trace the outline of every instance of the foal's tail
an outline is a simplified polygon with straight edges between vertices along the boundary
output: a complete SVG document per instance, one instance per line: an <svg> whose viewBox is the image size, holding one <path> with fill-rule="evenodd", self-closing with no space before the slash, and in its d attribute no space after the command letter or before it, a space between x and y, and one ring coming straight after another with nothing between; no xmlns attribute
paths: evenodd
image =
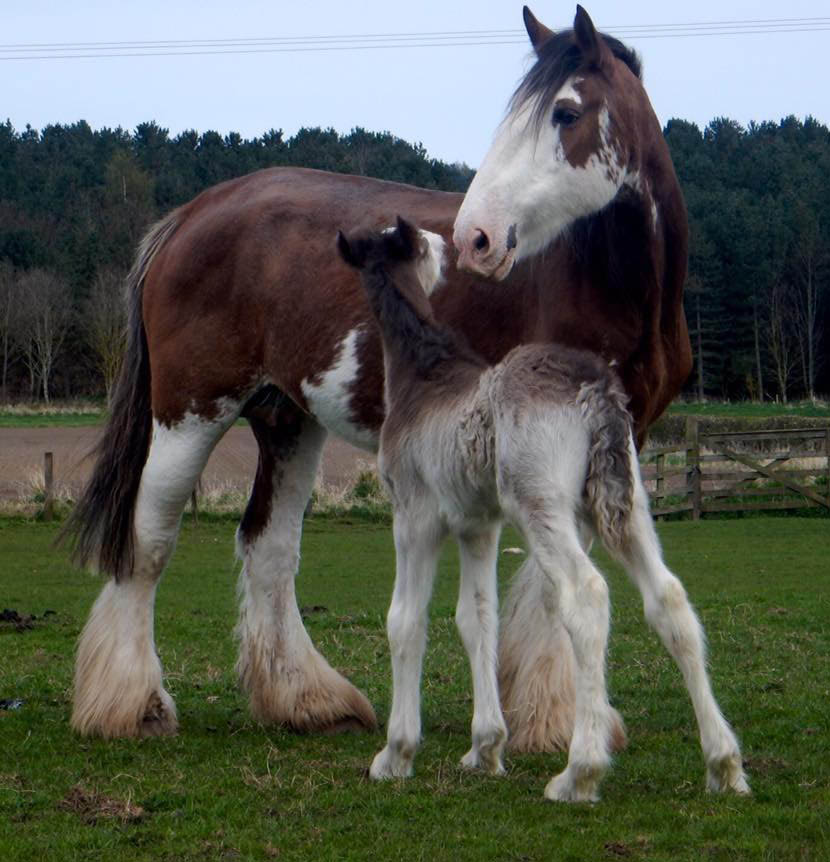
<svg viewBox="0 0 830 862"><path fill-rule="evenodd" d="M97 459L91 479L76 504L59 538L69 539L73 546L73 560L80 566L91 565L101 572L113 575L117 580L129 577L134 559L133 517L142 471L148 454L152 425L149 353L142 315L142 301L144 280L154 258L179 225L179 211L175 210L151 228L140 243L134 264L127 278L125 289L128 311L126 348L112 400L110 413L100 441L96 447Z"/></svg>
<svg viewBox="0 0 830 862"><path fill-rule="evenodd" d="M627 407L627 397L616 374L610 373L593 382L582 385L578 399L578 404L588 423L591 433L588 472L585 488L585 495L601 540L612 549L619 549L626 541L635 488L636 454L631 433L632 423Z"/></svg>

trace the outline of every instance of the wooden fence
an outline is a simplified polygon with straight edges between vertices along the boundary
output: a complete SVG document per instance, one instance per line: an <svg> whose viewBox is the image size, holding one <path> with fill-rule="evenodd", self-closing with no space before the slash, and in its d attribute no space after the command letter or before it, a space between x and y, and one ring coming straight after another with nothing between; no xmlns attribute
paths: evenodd
<svg viewBox="0 0 830 862"><path fill-rule="evenodd" d="M830 428L718 433L701 433L696 419L688 418L685 442L679 445L645 450L641 453L641 465L651 498L652 512L657 517L680 512L689 512L696 521L703 513L716 512L824 507L830 509Z"/></svg>

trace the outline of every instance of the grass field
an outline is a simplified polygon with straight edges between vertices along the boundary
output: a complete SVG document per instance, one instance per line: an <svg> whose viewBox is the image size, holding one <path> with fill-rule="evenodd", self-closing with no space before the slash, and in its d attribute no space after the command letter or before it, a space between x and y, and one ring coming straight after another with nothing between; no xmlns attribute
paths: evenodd
<svg viewBox="0 0 830 862"><path fill-rule="evenodd" d="M97 425L104 421L106 414L104 408L90 402L66 404L57 403L48 407L36 404L10 405L0 403L0 428L37 427L73 427ZM745 402L693 402L685 403L678 401L668 407L667 415L692 415L700 417L751 418L772 418L786 416L799 416L807 418L830 417L830 403L795 402L788 404Z"/></svg>
<svg viewBox="0 0 830 862"><path fill-rule="evenodd" d="M106 742L76 738L68 729L73 645L101 582L69 567L63 554L52 549L55 526L0 519L0 606L38 617L26 628L0 623L0 700L21 699L21 708L0 710L0 858L11 860L365 860L715 860L830 860L830 535L821 519L756 519L670 523L659 526L669 563L683 579L708 631L715 693L742 740L753 797L711 796L703 791L703 766L691 710L678 673L642 621L639 599L615 568L602 562L611 583L613 614L609 674L612 700L627 720L631 744L616 759L597 806L564 806L543 801L544 783L564 765L564 755L510 755L506 778L462 774L456 763L469 746L470 672L452 621L457 584L454 549L448 545L434 596L423 692L425 740L411 781L379 785L367 781L366 769L383 733L308 738L252 723L232 674L235 569L230 522L187 524L159 592L156 634L170 689L177 700L182 732L174 739ZM326 656L368 694L384 723L390 704L390 672L383 620L391 589L393 554L389 528L314 518L307 525L298 590L311 635ZM504 581L522 558L502 555Z"/></svg>

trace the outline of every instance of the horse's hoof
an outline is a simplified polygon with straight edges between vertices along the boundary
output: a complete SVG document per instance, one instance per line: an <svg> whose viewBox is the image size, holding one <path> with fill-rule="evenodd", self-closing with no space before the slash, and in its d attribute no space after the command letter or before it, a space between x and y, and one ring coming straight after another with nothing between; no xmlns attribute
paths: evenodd
<svg viewBox="0 0 830 862"><path fill-rule="evenodd" d="M155 691L149 699L139 726L138 737L174 736L178 730L178 725L174 703L169 694L162 689L160 693Z"/></svg>
<svg viewBox="0 0 830 862"><path fill-rule="evenodd" d="M344 716L343 718L335 720L330 724L320 728L320 732L325 735L336 735L344 733L357 733L375 730L376 725L367 723L356 716Z"/></svg>

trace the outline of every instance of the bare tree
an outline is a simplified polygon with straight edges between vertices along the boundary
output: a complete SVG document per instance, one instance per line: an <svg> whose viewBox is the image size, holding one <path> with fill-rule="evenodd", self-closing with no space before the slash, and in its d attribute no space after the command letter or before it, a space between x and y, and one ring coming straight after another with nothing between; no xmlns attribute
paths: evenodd
<svg viewBox="0 0 830 862"><path fill-rule="evenodd" d="M767 297L766 332L766 339L774 377L776 381L780 398L785 404L788 400L789 386L794 371L798 363L798 316L794 294L789 284L784 280L776 279L772 284Z"/></svg>
<svg viewBox="0 0 830 862"><path fill-rule="evenodd" d="M18 297L16 336L29 371L32 394L39 391L48 405L50 398L49 385L55 362L71 325L73 316L71 291L68 284L53 273L40 269L33 269L21 276L18 282Z"/></svg>
<svg viewBox="0 0 830 862"><path fill-rule="evenodd" d="M4 402L8 400L7 377L9 364L14 346L13 332L15 324L16 294L16 286L13 267L7 261L0 261L0 350L2 350L2 374L0 378L0 396Z"/></svg>
<svg viewBox="0 0 830 862"><path fill-rule="evenodd" d="M818 369L816 359L821 340L821 331L819 325L821 275L827 256L820 225L813 213L809 212L802 216L799 228L799 236L795 246L795 258L799 287L797 294L798 336L798 348L804 387L810 401L815 400L815 382Z"/></svg>
<svg viewBox="0 0 830 862"><path fill-rule="evenodd" d="M107 401L109 404L113 386L121 364L125 347L126 328L126 310L123 292L123 275L113 270L105 269L98 272L94 281L88 298L83 307L82 327L87 343L97 357L99 369L103 377Z"/></svg>

